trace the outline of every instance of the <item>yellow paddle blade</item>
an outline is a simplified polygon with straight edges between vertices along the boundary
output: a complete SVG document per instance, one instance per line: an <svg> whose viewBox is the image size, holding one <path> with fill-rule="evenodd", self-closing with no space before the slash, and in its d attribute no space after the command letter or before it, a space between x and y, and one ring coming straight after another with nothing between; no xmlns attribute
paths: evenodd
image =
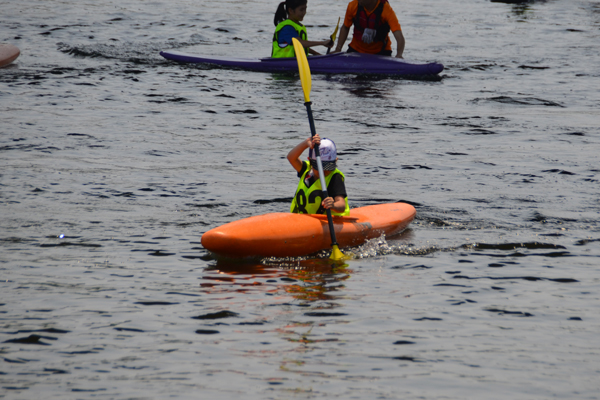
<svg viewBox="0 0 600 400"><path fill-rule="evenodd" d="M335 42L335 41L339 27L340 17L338 17L338 20L337 25L334 32L330 37L333 42Z"/></svg>
<svg viewBox="0 0 600 400"><path fill-rule="evenodd" d="M307 60L305 50L298 40L295 38L292 39L297 60L298 64L300 77L302 86L304 93L305 102L310 102L309 95L310 97L311 85L312 85L311 76L309 65Z"/></svg>
<svg viewBox="0 0 600 400"><path fill-rule="evenodd" d="M347 259L350 257L344 255L336 244L332 246L332 251L330 257L330 259L338 261L340 260Z"/></svg>

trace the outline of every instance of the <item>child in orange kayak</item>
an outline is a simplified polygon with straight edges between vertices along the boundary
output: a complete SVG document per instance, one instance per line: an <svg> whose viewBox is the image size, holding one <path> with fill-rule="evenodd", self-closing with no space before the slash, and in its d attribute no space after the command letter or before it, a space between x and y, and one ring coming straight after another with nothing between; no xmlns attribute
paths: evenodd
<svg viewBox="0 0 600 400"><path fill-rule="evenodd" d="M337 153L335 143L329 139L321 139L317 133L315 136L302 141L288 153L287 158L291 165L297 172L300 179L290 210L293 213L318 214L324 214L326 209L330 209L333 215L349 215L349 208L345 186L345 176L337 167ZM320 156L322 161L328 195L326 199L322 199L321 183L318 170L314 145L319 145ZM308 161L302 161L300 157L306 148L310 148Z"/></svg>
<svg viewBox="0 0 600 400"><path fill-rule="evenodd" d="M392 51L389 33L391 31L397 43L397 58L402 58L405 45L405 39L396 15L387 0L352 0L348 5L343 25L340 31L338 42L334 52L340 52L349 34L350 27L354 25L353 36L351 42L348 48L348 52L354 52L384 55L392 56Z"/></svg>
<svg viewBox="0 0 600 400"><path fill-rule="evenodd" d="M307 29L301 22L306 14L307 8L307 0L287 0L280 3L274 17L274 23L276 27L272 44L272 52L271 57L275 58L290 57L295 57L295 51L292 42L292 38L297 38L305 49L307 54L319 55L319 53L309 47L312 47L321 45L332 48L333 44L331 40L317 41L307 41Z"/></svg>

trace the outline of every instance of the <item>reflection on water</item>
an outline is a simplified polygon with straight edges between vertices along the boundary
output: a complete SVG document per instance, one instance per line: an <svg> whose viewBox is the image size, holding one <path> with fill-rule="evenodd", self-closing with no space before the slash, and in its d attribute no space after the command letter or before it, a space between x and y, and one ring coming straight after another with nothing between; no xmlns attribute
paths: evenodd
<svg viewBox="0 0 600 400"><path fill-rule="evenodd" d="M357 87L346 89L352 95L360 98L373 99L375 98L380 99L384 99L390 96L389 90L384 90L370 86L365 86Z"/></svg>
<svg viewBox="0 0 600 400"><path fill-rule="evenodd" d="M263 292L268 295L273 295L285 293L302 302L308 302L320 300L332 300L336 298L335 293L344 287L342 282L350 278L352 271L345 263L334 262L328 259L313 259L293 261L264 261L260 263L220 259L208 267L204 272L200 286L204 292L208 294L234 292L238 293Z"/></svg>
<svg viewBox="0 0 600 400"><path fill-rule="evenodd" d="M531 5L535 3L543 3L547 0L491 0L492 3L499 3L512 4L513 6L511 12L517 16L524 17L528 17L532 10Z"/></svg>

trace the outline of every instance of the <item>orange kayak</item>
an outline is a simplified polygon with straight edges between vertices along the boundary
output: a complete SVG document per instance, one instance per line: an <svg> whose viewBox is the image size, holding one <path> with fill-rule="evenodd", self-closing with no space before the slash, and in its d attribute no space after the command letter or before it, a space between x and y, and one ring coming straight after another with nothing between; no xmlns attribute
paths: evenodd
<svg viewBox="0 0 600 400"><path fill-rule="evenodd" d="M232 257L295 257L311 254L331 247L331 242L328 223L326 215L316 215L285 213L269 213L232 222L210 230L201 237L201 244L208 250L216 254ZM416 215L415 207L405 203L388 203L351 209L348 217L333 217L334 227L339 247L359 246L367 240L385 235L389 236L399 233L406 228Z"/></svg>

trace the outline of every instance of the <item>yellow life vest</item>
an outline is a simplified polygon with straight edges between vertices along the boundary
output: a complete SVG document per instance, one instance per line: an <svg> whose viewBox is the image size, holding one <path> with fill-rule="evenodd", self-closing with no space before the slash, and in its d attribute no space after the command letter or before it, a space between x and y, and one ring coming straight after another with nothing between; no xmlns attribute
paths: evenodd
<svg viewBox="0 0 600 400"><path fill-rule="evenodd" d="M306 187L305 180L306 176L312 170L308 161L304 161L303 164L308 164L305 171L301 177L294 198L293 198L290 210L292 213L315 214L324 214L325 212L321 205L322 201L322 194L321 179L316 180L310 187ZM340 174L343 180L345 181L345 176L337 167L333 172L326 177L326 185L328 185L335 174ZM350 211L347 196L345 199L345 209L343 213L337 213L331 210L332 215L341 216L348 216Z"/></svg>
<svg viewBox="0 0 600 400"><path fill-rule="evenodd" d="M301 24L298 24L288 18L277 25L273 38L272 47L272 52L271 57L274 58L295 57L294 47L291 43L281 47L278 40L279 36L279 32L286 26L291 26L299 33L299 38L303 40L307 40L307 31L305 26ZM308 48L305 49L307 56L308 54Z"/></svg>

